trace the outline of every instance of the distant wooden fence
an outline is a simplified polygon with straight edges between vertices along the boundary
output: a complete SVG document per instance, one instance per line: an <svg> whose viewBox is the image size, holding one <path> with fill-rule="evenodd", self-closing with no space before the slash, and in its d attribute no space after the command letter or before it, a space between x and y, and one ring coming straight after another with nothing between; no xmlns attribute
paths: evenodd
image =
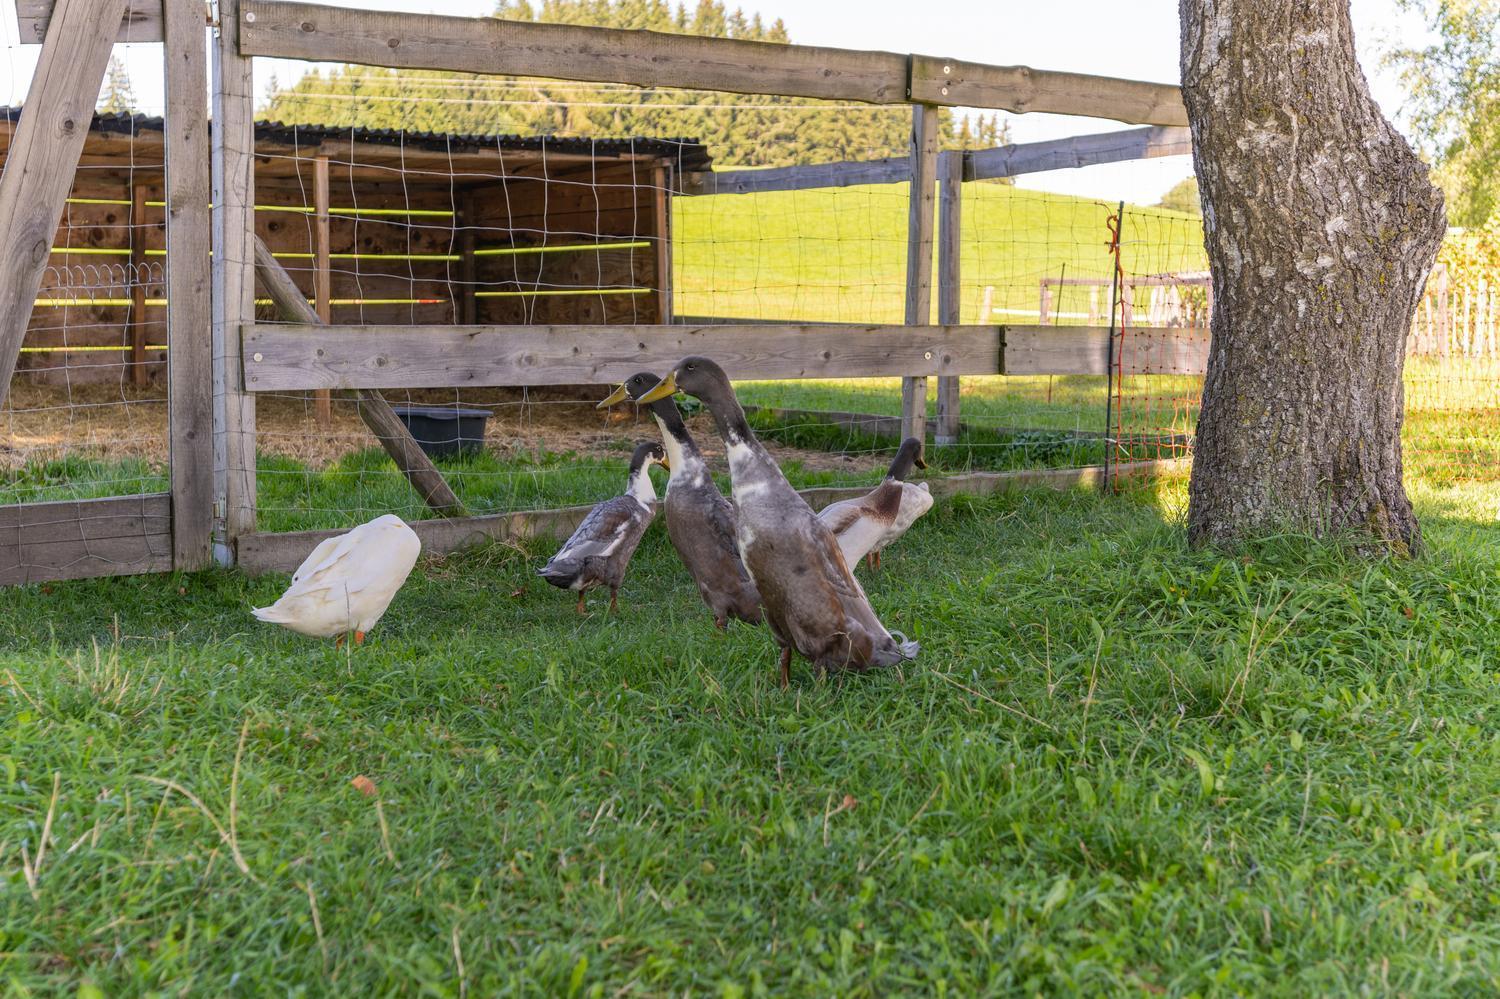
<svg viewBox="0 0 1500 999"><path fill-rule="evenodd" d="M1493 280L1482 278L1463 284L1454 283L1445 267L1438 265L1430 278L1414 319L1413 330L1408 342L1408 351L1410 355L1445 357L1500 358L1500 273Z"/></svg>

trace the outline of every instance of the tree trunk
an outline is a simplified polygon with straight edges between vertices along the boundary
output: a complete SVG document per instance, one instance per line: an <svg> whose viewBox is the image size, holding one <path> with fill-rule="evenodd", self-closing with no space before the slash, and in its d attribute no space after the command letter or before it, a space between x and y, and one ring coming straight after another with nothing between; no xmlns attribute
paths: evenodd
<svg viewBox="0 0 1500 999"><path fill-rule="evenodd" d="M1205 240L1213 277L1212 339L1190 486L1189 535L1194 544L1224 544L1288 528L1324 535L1349 530L1368 533L1397 552L1415 553L1421 536L1402 482L1403 362L1410 321L1446 229L1441 194L1428 180L1428 170L1375 106L1355 54L1348 0L1180 0L1182 78L1204 215Z"/></svg>

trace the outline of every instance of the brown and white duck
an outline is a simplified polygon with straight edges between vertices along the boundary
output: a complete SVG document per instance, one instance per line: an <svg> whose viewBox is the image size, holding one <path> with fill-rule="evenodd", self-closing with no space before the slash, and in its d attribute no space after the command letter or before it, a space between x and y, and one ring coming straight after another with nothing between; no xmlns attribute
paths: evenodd
<svg viewBox="0 0 1500 999"><path fill-rule="evenodd" d="M854 579L832 533L791 486L751 429L723 370L707 357L684 357L667 377L637 400L645 405L683 391L700 399L709 410L726 445L737 517L736 540L743 562L761 595L764 615L781 650L780 676L783 687L788 683L793 648L821 669L846 668L862 671L914 659L920 646L888 631L878 619L859 583Z"/></svg>
<svg viewBox="0 0 1500 999"><path fill-rule="evenodd" d="M661 397L648 406L660 429L668 461L669 477L663 505L669 539L695 582L719 629L723 630L731 617L755 625L762 620L760 597L740 557L736 541L736 517L734 507L719 490L700 451L685 424L674 400ZM637 400L660 382L652 373L639 373L624 382L598 406L603 408L628 399Z"/></svg>
<svg viewBox="0 0 1500 999"><path fill-rule="evenodd" d="M819 512L819 518L830 527L838 541L847 564L853 568L863 557L871 571L879 567L881 551L904 534L914 522L931 508L934 502L927 483L912 483L904 481L914 467L926 469L922 454L923 444L918 438L912 437L903 441L882 483L864 496L831 504Z"/></svg>
<svg viewBox="0 0 1500 999"><path fill-rule="evenodd" d="M549 584L578 592L577 610L581 615L585 610L585 592L599 586L608 586L610 590L610 611L617 610L617 594L631 558L654 516L655 490L649 475L649 468L652 463L667 464L666 455L661 443L645 441L636 446L629 469L628 486L625 493L600 503L594 507L564 545L538 572Z"/></svg>

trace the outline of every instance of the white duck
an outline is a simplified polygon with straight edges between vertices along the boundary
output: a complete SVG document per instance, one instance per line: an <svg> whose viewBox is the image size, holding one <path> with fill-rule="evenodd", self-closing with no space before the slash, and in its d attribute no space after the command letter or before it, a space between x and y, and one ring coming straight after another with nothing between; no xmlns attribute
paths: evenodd
<svg viewBox="0 0 1500 999"><path fill-rule="evenodd" d="M818 516L835 534L847 564L852 568L863 558L871 570L878 568L882 549L902 536L916 520L932 507L934 500L926 483L911 483L904 481L913 466L927 468L922 456L922 442L913 437L903 442L882 483L865 496L832 504L821 511Z"/></svg>
<svg viewBox="0 0 1500 999"><path fill-rule="evenodd" d="M300 634L324 638L337 636L339 646L352 630L356 646L362 644L366 634L381 617L409 575L421 551L418 535L396 515L385 515L319 544L293 574L291 586L273 605L251 611L258 620L282 625Z"/></svg>

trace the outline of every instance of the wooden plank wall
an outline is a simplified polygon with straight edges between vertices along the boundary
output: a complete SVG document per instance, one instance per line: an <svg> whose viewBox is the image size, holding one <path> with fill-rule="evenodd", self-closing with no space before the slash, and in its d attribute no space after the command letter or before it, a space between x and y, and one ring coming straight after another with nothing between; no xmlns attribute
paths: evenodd
<svg viewBox="0 0 1500 999"><path fill-rule="evenodd" d="M471 321L486 323L657 323L661 319L662 257L658 251L661 217L653 165L626 161L553 179L521 177L471 185L455 194L446 181L394 191L350 180L347 170L330 185L332 207L390 210L451 211L476 204L471 226L456 234L454 217L333 214L328 220L331 301L417 299L407 304L338 304L329 309L333 323L433 325L460 322L465 288L503 292L589 288L647 289L652 294L478 297ZM33 382L56 385L135 381L134 345L141 344L140 384L164 379L166 370L164 158L160 132L142 132L132 152L122 136L91 133L84 155L99 162L80 169L52 244L65 249L136 251L137 256L57 252L48 261L38 299L83 304L36 306L30 317L18 367ZM318 220L304 209L313 202L315 157L307 157L306 184L285 178L257 184L255 233L266 241L309 298L315 297ZM462 260L406 260L376 255L460 256L469 238L479 247L641 242L653 245L591 252L477 257L469 274ZM122 349L53 352L58 347ZM342 256L355 253L372 255L359 261ZM130 204L139 194L140 214Z"/></svg>

